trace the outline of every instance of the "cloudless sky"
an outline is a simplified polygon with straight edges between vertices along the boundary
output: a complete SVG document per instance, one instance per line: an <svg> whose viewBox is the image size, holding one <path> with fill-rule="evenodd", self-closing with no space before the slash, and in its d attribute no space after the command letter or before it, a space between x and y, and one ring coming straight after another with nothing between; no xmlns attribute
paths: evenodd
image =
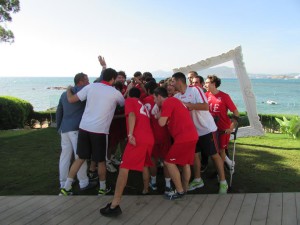
<svg viewBox="0 0 300 225"><path fill-rule="evenodd" d="M13 15L13 21L5 25L14 32L15 40L14 44L0 43L0 76L73 76L79 72L84 72L91 76L98 76L100 69L97 56L103 54L109 67L125 71L130 77L137 70L143 71L169 70L195 63L201 60L224 53L241 45L246 68L249 73L264 73L271 74L300 73L300 0L294 0L218 0L190 0L182 1L160 0L54 0L49 1L33 0L20 0L21 11Z"/></svg>

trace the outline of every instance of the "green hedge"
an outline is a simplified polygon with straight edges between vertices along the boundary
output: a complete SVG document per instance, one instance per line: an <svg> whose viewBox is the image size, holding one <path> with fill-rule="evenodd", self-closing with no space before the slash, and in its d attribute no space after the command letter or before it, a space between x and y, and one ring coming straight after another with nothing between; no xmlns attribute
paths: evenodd
<svg viewBox="0 0 300 225"><path fill-rule="evenodd" d="M0 96L0 130L12 129L19 128L23 128L26 123L28 123L29 118L32 116L33 112L33 106L28 102L24 100L15 97L7 96Z"/></svg>

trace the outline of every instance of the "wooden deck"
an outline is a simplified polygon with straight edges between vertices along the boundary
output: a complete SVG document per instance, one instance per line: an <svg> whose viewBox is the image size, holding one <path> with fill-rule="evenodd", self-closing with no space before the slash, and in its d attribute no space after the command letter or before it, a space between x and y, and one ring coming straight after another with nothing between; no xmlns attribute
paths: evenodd
<svg viewBox="0 0 300 225"><path fill-rule="evenodd" d="M172 201L166 200L161 196L157 195L153 196L124 196L122 200L121 206L123 214L117 218L108 218L104 217L99 214L99 209L104 206L111 200L112 196L105 196L101 197L91 196L72 196L68 197L56 196L0 196L0 225L17 224L80 224L84 225L93 224L142 224L146 225L155 224L163 224L161 225L176 224L181 225L185 224L226 225L241 224L262 225L266 224L271 225L275 225L279 224L286 225L300 225L300 193L260 193L258 194L235 194L219 195L215 194L203 195L187 195L181 200Z"/></svg>

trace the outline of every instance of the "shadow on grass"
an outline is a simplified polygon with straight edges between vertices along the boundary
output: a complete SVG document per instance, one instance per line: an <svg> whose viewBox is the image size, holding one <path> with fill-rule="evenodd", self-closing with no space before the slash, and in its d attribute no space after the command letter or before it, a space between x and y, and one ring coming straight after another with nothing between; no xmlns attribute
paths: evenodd
<svg viewBox="0 0 300 225"><path fill-rule="evenodd" d="M300 150L300 146L299 148L295 148L283 147L285 148L281 147L278 147L266 145L252 144L239 143L239 145L244 146L248 146L262 148L276 149L283 150Z"/></svg>

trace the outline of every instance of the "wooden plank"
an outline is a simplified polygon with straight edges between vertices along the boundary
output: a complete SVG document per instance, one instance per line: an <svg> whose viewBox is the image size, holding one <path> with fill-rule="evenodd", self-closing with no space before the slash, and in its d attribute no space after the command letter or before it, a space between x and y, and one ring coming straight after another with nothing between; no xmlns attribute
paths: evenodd
<svg viewBox="0 0 300 225"><path fill-rule="evenodd" d="M37 210L43 206L53 201L53 198L50 196L43 196L45 197L40 197L36 198L36 200L26 207L22 207L22 209L16 213L15 213L8 217L3 220L3 223L6 224L10 224L14 222L16 223L14 224L24 224L23 220L22 218L29 214L30 214Z"/></svg>
<svg viewBox="0 0 300 225"><path fill-rule="evenodd" d="M200 205L198 209L194 215L190 220L188 224L195 225L203 225L206 219L210 213L215 204L219 197L219 195L217 194L213 194L211 195L206 195L206 197L202 204Z"/></svg>
<svg viewBox="0 0 300 225"><path fill-rule="evenodd" d="M100 203L98 209L96 209L90 213L87 217L82 219L79 223L74 223L79 225L84 224L106 224L116 218L113 218L105 217L100 214L99 210L107 205L112 200L112 196L107 196L105 196L110 198L105 199L100 199L101 202L98 203ZM121 208L124 213L126 213L127 209L135 202L138 197L139 196L123 196L122 199L121 204ZM118 217L117 219L122 218L123 216L123 214Z"/></svg>
<svg viewBox="0 0 300 225"><path fill-rule="evenodd" d="M37 219L39 217L46 213L50 210L54 208L55 208L60 205L63 199L61 197L55 196L50 196L52 200L52 201L29 213L21 218L21 220L19 220L11 224L20 224L21 221L21 224L26 224L32 221ZM45 197L41 197L40 201L43 202ZM65 202L65 199L64 200Z"/></svg>
<svg viewBox="0 0 300 225"><path fill-rule="evenodd" d="M296 197L295 193L283 193L283 201L282 220L282 225L292 225L297 224L297 220L296 201Z"/></svg>
<svg viewBox="0 0 300 225"><path fill-rule="evenodd" d="M240 210L236 221L236 225L246 225L251 224L251 221L255 206L257 197L257 194L246 194Z"/></svg>
<svg viewBox="0 0 300 225"><path fill-rule="evenodd" d="M229 204L220 222L220 225L230 225L235 224L237 217L244 199L245 195L246 194L233 194L233 195Z"/></svg>
<svg viewBox="0 0 300 225"><path fill-rule="evenodd" d="M85 208L86 207L87 207L95 200L96 196L88 197L90 196L77 196L74 198L80 198L80 201L73 204L72 206L58 214L57 213L54 217L53 215L50 221L49 219L48 221L44 223L45 225L50 224L58 224L71 217L80 211L80 210Z"/></svg>
<svg viewBox="0 0 300 225"><path fill-rule="evenodd" d="M157 206L161 204L162 201L168 201L164 199L163 196L152 196L152 197L148 203L149 204L147 204L141 208L139 208L138 213L137 212L134 216L133 214L132 217L123 224L127 224L130 225L135 224L141 224L141 223L144 219L146 217L149 215L151 215L153 216L152 212Z"/></svg>
<svg viewBox="0 0 300 225"><path fill-rule="evenodd" d="M84 197L85 196L57 196L58 199L59 197L60 204L58 205L54 208L44 209L48 211L44 213L40 216L31 220L28 224L32 225L43 224L49 221L50 221L58 215L62 213L69 208L76 204L80 204L80 200L81 202Z"/></svg>
<svg viewBox="0 0 300 225"><path fill-rule="evenodd" d="M219 224L225 212L232 197L232 194L227 194L225 195L220 195L214 206L211 211L204 223L204 225L212 225Z"/></svg>
<svg viewBox="0 0 300 225"><path fill-rule="evenodd" d="M281 225L282 215L282 193L271 193L270 198L269 208L268 212L267 225Z"/></svg>
<svg viewBox="0 0 300 225"><path fill-rule="evenodd" d="M300 225L300 193L298 193L300 192L296 193L296 203L297 217L297 224Z"/></svg>
<svg viewBox="0 0 300 225"><path fill-rule="evenodd" d="M5 197L5 199L1 201L0 210L0 217L1 215L1 214L6 212L8 209L13 208L18 205L32 198L32 196L7 196L9 197Z"/></svg>
<svg viewBox="0 0 300 225"><path fill-rule="evenodd" d="M156 224L158 220L164 216L166 216L169 210L171 210L171 206L174 204L170 201L167 200L163 201L162 200L161 204L157 205L150 214L146 217L144 219L141 224L142 225Z"/></svg>
<svg viewBox="0 0 300 225"><path fill-rule="evenodd" d="M256 203L252 219L251 225L265 225L267 220L269 203L270 199L270 194L268 193L261 193L259 194L258 194Z"/></svg>
<svg viewBox="0 0 300 225"><path fill-rule="evenodd" d="M186 207L182 210L178 217L174 222L173 225L180 225L188 223L192 217L196 212L203 202L205 200L206 196L204 195L188 195L189 199L188 198L189 202Z"/></svg>
<svg viewBox="0 0 300 225"><path fill-rule="evenodd" d="M0 221L5 221L3 220L11 216L16 214L24 208L28 207L37 200L38 200L41 198L37 196L30 196L25 202L24 200L17 205L13 206L15 207L10 207L9 209L5 210L5 213L1 213L0 216Z"/></svg>
<svg viewBox="0 0 300 225"><path fill-rule="evenodd" d="M175 200L169 200L165 199L165 201L169 201L171 205L170 210L162 217L158 220L156 224L161 225L172 224L173 221L175 221L180 213L186 206L189 202L190 199L187 194L186 196L183 197L183 198Z"/></svg>

